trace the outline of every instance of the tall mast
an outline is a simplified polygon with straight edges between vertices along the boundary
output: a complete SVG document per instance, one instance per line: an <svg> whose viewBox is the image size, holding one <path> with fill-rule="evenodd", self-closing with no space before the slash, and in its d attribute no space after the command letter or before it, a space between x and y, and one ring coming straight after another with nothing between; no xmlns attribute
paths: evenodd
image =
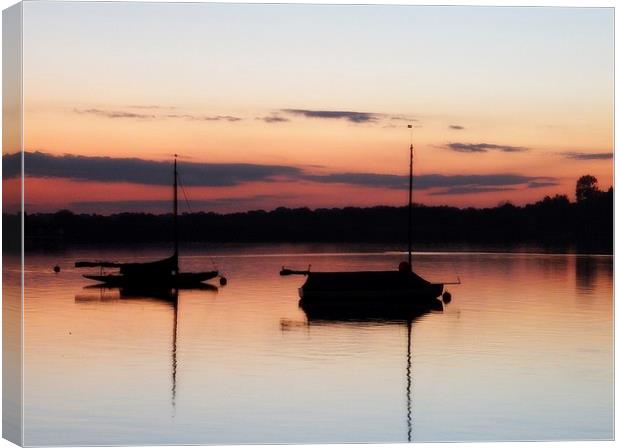
<svg viewBox="0 0 620 448"><path fill-rule="evenodd" d="M407 125L411 130L410 158L409 183L408 208L408 263L411 270L413 270L412 265L412 193L413 171L413 146L412 142L413 134L413 125Z"/></svg>
<svg viewBox="0 0 620 448"><path fill-rule="evenodd" d="M173 212L174 216L173 220L174 234L174 255L177 259L177 264L176 269L178 274L178 204L177 183L178 183L177 179L178 175L177 170L177 153L174 156L174 177Z"/></svg>

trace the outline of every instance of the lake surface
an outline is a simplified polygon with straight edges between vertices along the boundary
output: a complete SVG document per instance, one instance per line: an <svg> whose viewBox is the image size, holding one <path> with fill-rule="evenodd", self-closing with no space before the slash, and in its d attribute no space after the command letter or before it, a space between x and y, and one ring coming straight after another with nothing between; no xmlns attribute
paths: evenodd
<svg viewBox="0 0 620 448"><path fill-rule="evenodd" d="M28 254L26 259L24 412L26 445L285 443L613 439L613 258L609 256L477 253L419 253L414 256L414 270L431 281L454 281L459 275L463 284L450 287L452 302L441 312L429 313L413 321L409 329L406 321L309 321L298 305L297 289L305 279L277 275L281 266L321 270L393 269L404 255L374 247L359 253L351 246L297 245L190 247L182 251L182 270L211 270L214 263L230 282L217 290L182 290L177 302L150 297L123 297L117 289L83 288L89 284L72 265L76 259L146 260L169 255L165 248L135 248L128 250L79 249L53 254ZM57 275L51 271L56 263L64 269Z"/></svg>

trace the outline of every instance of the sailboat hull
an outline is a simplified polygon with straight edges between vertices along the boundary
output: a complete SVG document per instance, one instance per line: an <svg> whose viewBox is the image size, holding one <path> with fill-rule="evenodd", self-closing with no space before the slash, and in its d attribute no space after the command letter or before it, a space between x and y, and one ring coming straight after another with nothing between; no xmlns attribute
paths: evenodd
<svg viewBox="0 0 620 448"><path fill-rule="evenodd" d="M194 286L198 286L203 282L209 280L218 276L218 271L208 271L210 272L188 273L180 273L177 275L166 275L132 276L115 274L99 275L82 275L88 279L103 283L109 286L122 287L142 287L146 285L153 287L162 287L181 288Z"/></svg>
<svg viewBox="0 0 620 448"><path fill-rule="evenodd" d="M442 303L436 299L443 293L443 284L428 282L414 273L405 273L397 271L367 271L365 272L310 272L304 285L298 290L302 304L309 305L367 307L365 308L425 309Z"/></svg>

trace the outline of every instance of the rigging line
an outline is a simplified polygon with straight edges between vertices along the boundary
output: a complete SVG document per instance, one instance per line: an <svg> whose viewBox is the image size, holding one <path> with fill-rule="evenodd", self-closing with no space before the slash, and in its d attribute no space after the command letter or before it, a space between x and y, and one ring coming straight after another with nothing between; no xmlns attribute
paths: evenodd
<svg viewBox="0 0 620 448"><path fill-rule="evenodd" d="M180 179L180 176L178 181L180 186L187 206L190 213L193 213L188 197L185 190L184 185Z"/></svg>

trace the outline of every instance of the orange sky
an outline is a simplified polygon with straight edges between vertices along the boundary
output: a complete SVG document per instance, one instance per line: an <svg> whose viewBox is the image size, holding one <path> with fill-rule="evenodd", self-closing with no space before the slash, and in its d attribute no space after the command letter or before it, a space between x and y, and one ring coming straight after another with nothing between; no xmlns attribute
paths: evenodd
<svg viewBox="0 0 620 448"><path fill-rule="evenodd" d="M492 206L507 200L521 205L554 194L572 194L579 175L594 174L605 189L613 183L613 13L611 9L532 8L338 7L291 5L131 5L98 3L49 5L34 3L24 5L24 150L49 153L167 161L177 152L182 163L241 163L292 166L311 174L367 173L404 175L408 168L409 123L414 123L415 175L518 175L527 177L531 183L498 185L490 192L439 194L436 188L415 191L416 202L462 206ZM382 186L291 179L243 182L233 186L188 187L191 201L221 200L201 208L227 211L284 206L400 205L406 202L406 190ZM26 182L26 202L30 211L51 211L61 208L90 211L87 201L169 201L170 190L167 186L37 177ZM276 30L263 25L274 13L281 19ZM114 212L112 203L101 208ZM227 28L239 30L232 36Z"/></svg>

